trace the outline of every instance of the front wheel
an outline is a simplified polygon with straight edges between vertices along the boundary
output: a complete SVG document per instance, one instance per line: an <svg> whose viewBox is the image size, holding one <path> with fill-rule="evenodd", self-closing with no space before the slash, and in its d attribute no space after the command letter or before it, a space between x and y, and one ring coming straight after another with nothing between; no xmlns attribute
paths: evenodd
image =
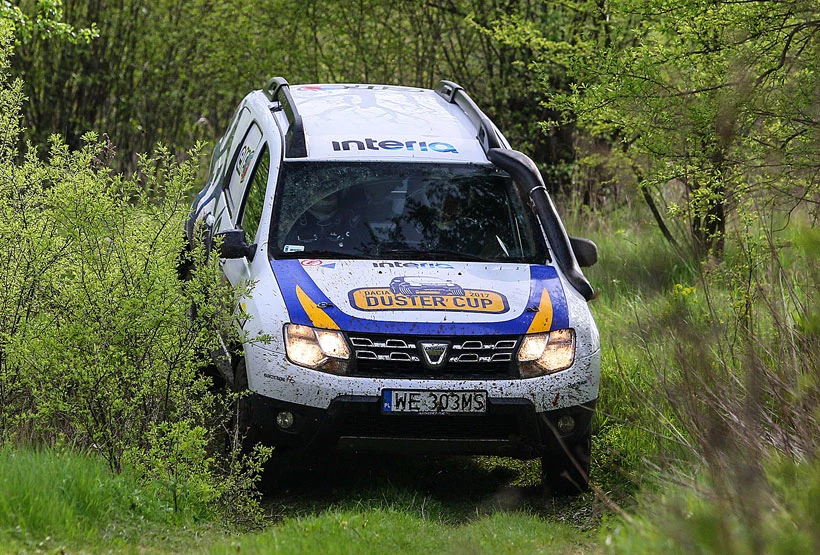
<svg viewBox="0 0 820 555"><path fill-rule="evenodd" d="M234 436L244 452L250 452L261 439L261 433L255 421L253 408L248 387L248 383L245 359L243 356L236 356L233 363L234 369L234 375L233 392L239 394L234 411Z"/></svg>
<svg viewBox="0 0 820 555"><path fill-rule="evenodd" d="M542 457L542 484L546 492L553 496L577 495L586 491L589 486L589 478L591 455L591 433L589 429L583 436L572 441L566 440L559 441L557 446Z"/></svg>
<svg viewBox="0 0 820 555"><path fill-rule="evenodd" d="M239 395L235 402L233 421L233 448L239 447L244 455L250 455L258 443L275 448L269 434L265 434L258 423L261 416L255 412L248 384L245 357L234 355L233 363L234 373L233 392ZM260 491L266 493L274 491L281 486L281 479L282 465L280 453L278 449L271 457L264 460L259 481L256 486Z"/></svg>

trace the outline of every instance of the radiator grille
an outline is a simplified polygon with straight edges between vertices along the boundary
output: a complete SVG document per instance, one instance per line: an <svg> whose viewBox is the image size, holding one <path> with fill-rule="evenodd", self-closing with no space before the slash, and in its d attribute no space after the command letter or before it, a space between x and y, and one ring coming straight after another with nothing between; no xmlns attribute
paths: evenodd
<svg viewBox="0 0 820 555"><path fill-rule="evenodd" d="M439 379L507 379L519 377L514 361L519 341L518 336L449 337L401 336L355 333L348 336L353 349L353 367L350 375L362 377L397 377ZM439 364L430 364L438 361L438 355L425 355L425 346L430 344L447 345Z"/></svg>

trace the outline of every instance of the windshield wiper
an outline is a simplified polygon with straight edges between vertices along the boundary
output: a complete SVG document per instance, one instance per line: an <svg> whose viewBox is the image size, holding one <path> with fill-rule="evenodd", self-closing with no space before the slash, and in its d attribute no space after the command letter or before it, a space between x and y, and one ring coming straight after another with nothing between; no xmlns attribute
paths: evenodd
<svg viewBox="0 0 820 555"><path fill-rule="evenodd" d="M388 249L378 249L378 255L390 255L394 257L405 259L416 259L421 260L433 258L447 260L487 262L493 262L493 260L480 256L453 250L439 249L427 249L423 250L405 249Z"/></svg>

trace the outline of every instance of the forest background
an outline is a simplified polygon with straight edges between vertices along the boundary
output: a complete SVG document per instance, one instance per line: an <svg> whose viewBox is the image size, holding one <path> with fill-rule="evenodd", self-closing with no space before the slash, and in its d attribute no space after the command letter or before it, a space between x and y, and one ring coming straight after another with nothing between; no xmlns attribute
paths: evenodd
<svg viewBox="0 0 820 555"><path fill-rule="evenodd" d="M88 528L23 518L24 491L5 482L0 536L21 550L53 537L67 547L147 541L109 523L145 517L186 537L179 524L222 522L227 528L266 525L253 484L262 460L213 449L216 433L229 418L231 399L212 393L196 368L215 330L231 318L215 268L205 266L191 283L179 284L174 274L180 227L192 191L202 182L209 152L242 96L278 74L293 82L370 82L433 87L442 77L460 83L518 148L536 160L571 232L597 240L602 262L588 272L600 295L593 306L605 342L602 396L594 431L593 493L552 508L526 497L515 508L537 518L521 523L488 520L492 535L517 526L541 549L553 542L532 531L579 514L567 548L657 551L662 546L698 550L763 552L820 547L818 449L820 316L817 310L820 143L820 5L798 0L636 0L535 2L522 0L328 1L116 1L1 0L0 5L0 193L3 289L0 307L0 429L5 465L17 464L32 447L47 445L54 456L91 455L80 467L101 459L112 479L110 508L72 518ZM372 504L351 488L337 506L278 511L286 524L265 529L278 538L361 517L399 531L410 514L418 527L430 521L423 503ZM471 522L466 506L450 507L446 494L437 509L439 521ZM455 467L497 483L496 460ZM185 309L206 299L214 306L192 321ZM526 492L531 468L510 470ZM104 492L87 494L103 506ZM454 544L452 529L437 531Z"/></svg>

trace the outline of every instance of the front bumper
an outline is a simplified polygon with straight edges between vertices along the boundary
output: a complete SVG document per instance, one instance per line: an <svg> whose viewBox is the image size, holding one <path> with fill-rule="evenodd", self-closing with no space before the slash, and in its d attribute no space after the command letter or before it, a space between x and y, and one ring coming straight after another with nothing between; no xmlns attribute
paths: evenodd
<svg viewBox="0 0 820 555"><path fill-rule="evenodd" d="M572 415L576 424L573 432L559 436L566 442L581 437L589 430L596 401L546 412L537 412L532 402L522 399L489 398L487 414L449 415L382 414L380 398L367 396L344 396L334 399L326 410L276 400L253 393L250 398L255 424L266 441L284 449L313 450L335 449L374 452L405 452L423 454L497 455L526 459L538 457L558 445L557 421L561 416ZM276 415L284 410L294 415L293 425L285 431L276 424Z"/></svg>
<svg viewBox="0 0 820 555"><path fill-rule="evenodd" d="M311 370L294 365L284 360L284 354L257 344L245 345L249 389L262 396L284 402L326 410L340 398L378 398L384 389L404 389L458 391L479 389L486 390L490 399L520 399L529 401L533 404L535 412L551 412L560 409L573 407L597 399L600 375L600 350L584 356L579 353L573 366L561 372L536 378L524 379L444 379L408 378L401 376L380 378L337 375Z"/></svg>

